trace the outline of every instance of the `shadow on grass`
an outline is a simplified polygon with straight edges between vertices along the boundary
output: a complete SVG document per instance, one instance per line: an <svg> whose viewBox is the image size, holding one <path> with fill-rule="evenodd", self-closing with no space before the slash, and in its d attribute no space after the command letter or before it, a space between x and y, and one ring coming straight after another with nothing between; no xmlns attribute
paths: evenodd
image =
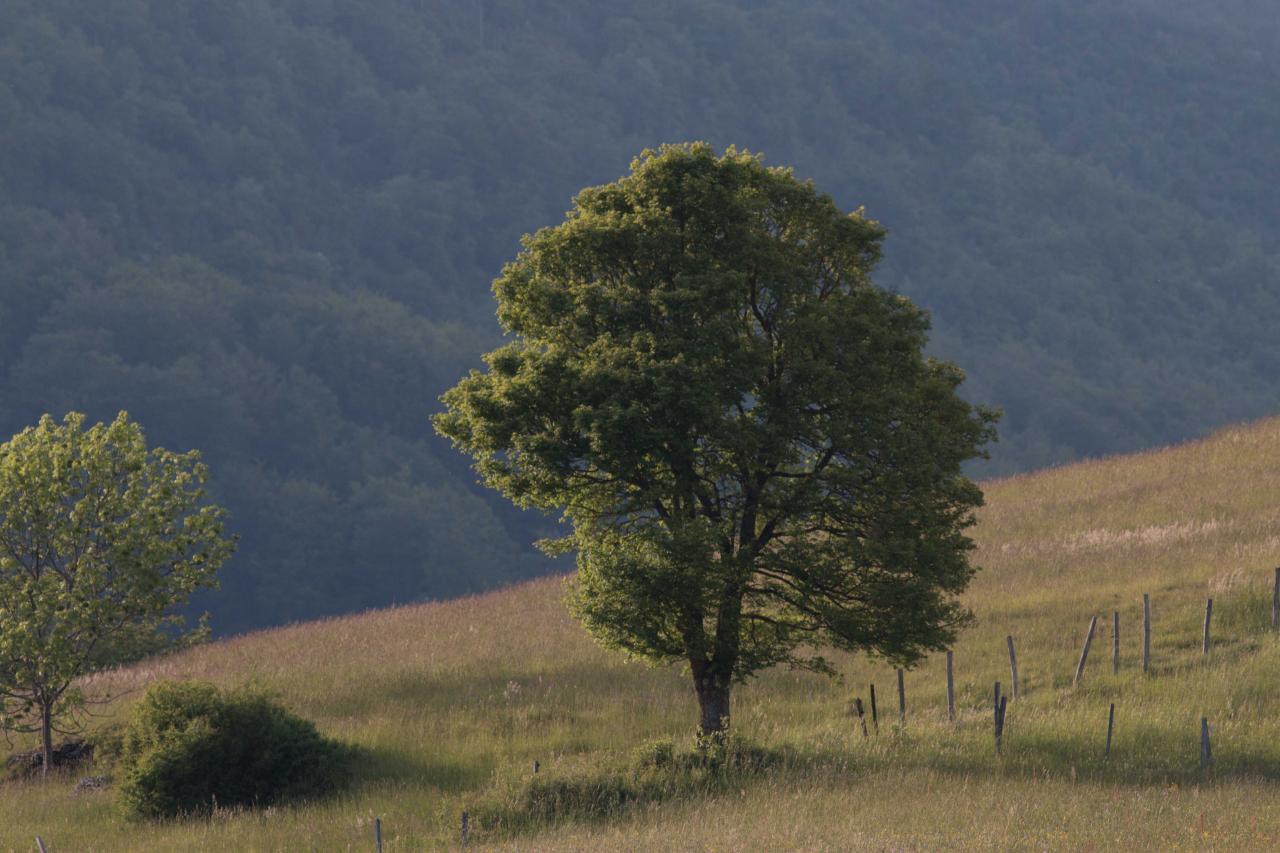
<svg viewBox="0 0 1280 853"><path fill-rule="evenodd" d="M420 754L389 748L373 748L365 746L350 747L355 755L352 761L353 776L357 782L378 783L406 783L431 785L447 791L463 791L477 788L491 777L492 768L475 763L467 764L426 757Z"/></svg>

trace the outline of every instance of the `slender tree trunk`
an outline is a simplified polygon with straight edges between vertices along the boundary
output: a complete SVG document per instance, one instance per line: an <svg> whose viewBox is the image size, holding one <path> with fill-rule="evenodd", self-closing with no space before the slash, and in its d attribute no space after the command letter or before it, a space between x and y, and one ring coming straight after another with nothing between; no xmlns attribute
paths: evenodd
<svg viewBox="0 0 1280 853"><path fill-rule="evenodd" d="M50 705L44 705L41 710L41 731L43 756L42 767L42 777L47 777L52 766L53 756L51 717L52 709Z"/></svg>
<svg viewBox="0 0 1280 853"><path fill-rule="evenodd" d="M728 680L704 674L700 679L695 672L695 686L700 708L700 734L704 736L720 733L728 729L730 718L730 685Z"/></svg>

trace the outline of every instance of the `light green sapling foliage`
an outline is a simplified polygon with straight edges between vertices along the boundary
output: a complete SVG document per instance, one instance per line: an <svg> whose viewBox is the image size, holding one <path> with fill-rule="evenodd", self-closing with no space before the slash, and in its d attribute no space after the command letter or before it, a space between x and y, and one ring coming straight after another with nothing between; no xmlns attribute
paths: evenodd
<svg viewBox="0 0 1280 853"><path fill-rule="evenodd" d="M40 732L46 773L51 763L52 736L86 701L75 680L95 668L192 639L202 630L187 631L172 610L198 589L215 586L215 571L234 549L234 540L224 534L224 510L207 502L204 489L207 472L196 451L181 454L147 447L142 428L122 412L112 424L86 427L84 415L72 412L60 424L49 415L0 446L0 723L10 731Z"/></svg>

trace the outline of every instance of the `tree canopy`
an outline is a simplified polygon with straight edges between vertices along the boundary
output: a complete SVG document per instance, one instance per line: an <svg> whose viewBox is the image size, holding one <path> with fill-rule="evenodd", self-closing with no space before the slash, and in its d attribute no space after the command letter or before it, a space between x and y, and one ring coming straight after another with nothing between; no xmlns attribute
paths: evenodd
<svg viewBox="0 0 1280 853"><path fill-rule="evenodd" d="M905 298L876 287L870 279L884 231L860 213L847 215L811 185L732 148L720 158L704 143L642 153L626 178L580 192L565 223L536 232L495 283L499 320L512 339L442 398L449 410L436 418L437 428L475 458L484 481L521 505L561 510L574 526L565 546L579 555L574 610L601 642L652 662L689 661L702 707L702 732L720 731L727 722L730 684L776 663L827 670L813 649L826 645L876 653L905 664L950 642L965 613L955 599L971 576L965 530L982 495L960 470L994 435L994 413L972 407L955 393L963 375L954 366L924 357L927 316Z"/></svg>
<svg viewBox="0 0 1280 853"><path fill-rule="evenodd" d="M194 634L181 631L184 619L172 611L198 590L216 585L215 572L234 549L234 541L223 534L224 510L205 501L206 471L196 452L177 454L159 448L148 450L141 427L122 412L113 423L85 427L85 416L72 412L59 424L48 416L0 446L0 728L41 733L45 773L51 766L53 729L82 706L85 698L74 680L96 667L124 662L139 654L180 645Z"/></svg>

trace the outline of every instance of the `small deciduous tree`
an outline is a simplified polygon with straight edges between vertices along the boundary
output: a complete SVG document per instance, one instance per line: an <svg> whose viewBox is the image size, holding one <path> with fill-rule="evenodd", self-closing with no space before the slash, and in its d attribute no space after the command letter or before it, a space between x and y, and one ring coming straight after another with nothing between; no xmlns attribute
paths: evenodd
<svg viewBox="0 0 1280 853"><path fill-rule="evenodd" d="M562 510L574 527L560 546L578 552L571 607L603 644L652 662L688 661L701 708L700 730L713 734L728 725L731 685L775 663L831 671L818 651L825 646L874 653L905 666L950 643L968 614L956 599L972 575L966 531L982 493L960 470L994 435L995 413L966 403L955 393L964 376L955 366L924 356L928 316L905 298L875 286L868 275L879 258L884 229L858 212L847 215L809 183L733 148L720 157L703 143L644 152L622 180L580 192L565 222L525 238L523 250L494 283L500 322L513 339L446 394L435 428L475 458L483 480L523 506Z"/></svg>
<svg viewBox="0 0 1280 853"><path fill-rule="evenodd" d="M132 651L156 649L192 638L172 610L199 588L214 586L216 570L234 549L234 541L223 534L223 509L205 502L206 470L195 451L183 454L148 448L141 427L122 412L110 426L99 423L86 429L84 415L69 413L61 424L48 416L0 446L0 724L10 730L40 732L46 774L52 762L52 733L85 703L75 680L96 666L117 662Z"/></svg>

